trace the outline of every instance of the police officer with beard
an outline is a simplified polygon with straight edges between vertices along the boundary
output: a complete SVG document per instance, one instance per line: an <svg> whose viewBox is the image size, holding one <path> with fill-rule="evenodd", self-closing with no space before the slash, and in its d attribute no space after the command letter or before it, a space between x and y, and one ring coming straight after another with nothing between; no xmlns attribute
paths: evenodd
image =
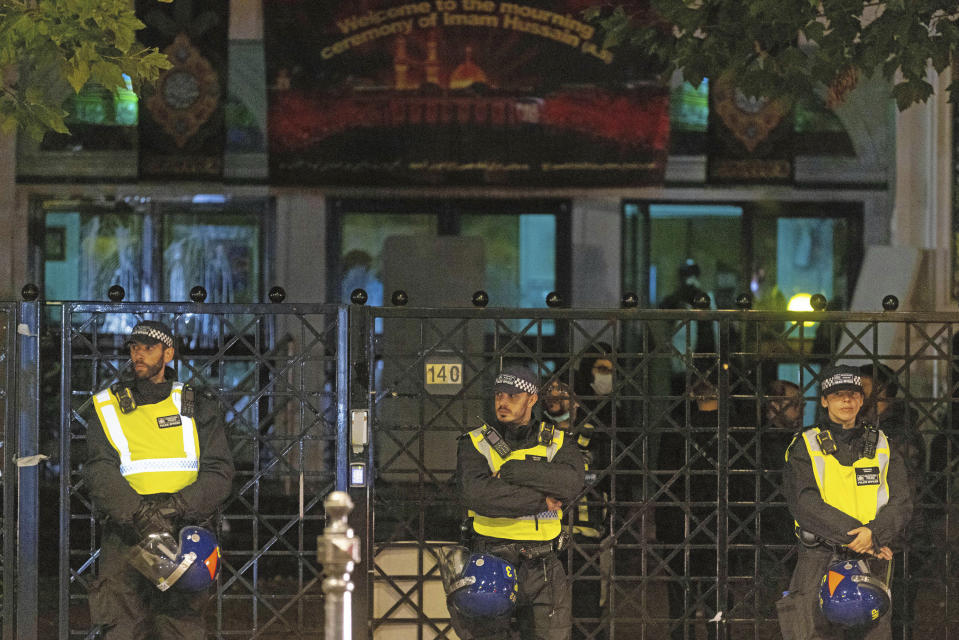
<svg viewBox="0 0 959 640"><path fill-rule="evenodd" d="M91 623L108 639L150 638L203 640L206 636L203 613L210 596L208 592L160 591L127 561L133 546L151 534L169 533L175 536L183 525L208 526L217 510L230 493L234 467L225 432L223 413L214 397L175 381L175 371L167 366L174 358L173 335L168 326L156 321L142 321L134 327L127 342L134 375L98 392L93 399L95 417L89 423L87 438L89 454L82 471L102 527L98 577L90 588Z"/></svg>
<svg viewBox="0 0 959 640"><path fill-rule="evenodd" d="M826 411L825 419L796 436L787 451L784 473L784 493L795 522L799 542L797 563L787 592L777 604L783 640L827 640L848 637L843 629L830 624L819 609L820 584L831 563L847 559L867 559L873 572L892 560L894 547L900 544L906 532L912 511L912 493L902 455L880 430L856 420L864 400L863 387L858 369L843 364L824 370L821 383L821 405ZM892 636L889 616L882 616L874 625L859 630L858 636L870 640L889 640Z"/></svg>
<svg viewBox="0 0 959 640"><path fill-rule="evenodd" d="M519 588L515 623L511 620L467 619L453 609L451 613L454 629L461 638L510 638L511 628L518 629L523 639L568 640L571 630L571 597L568 577L557 553L562 545L563 511L584 488L584 461L574 441L551 422L533 420L532 411L539 397L539 380L531 370L523 366L508 366L497 375L493 390L496 419L461 436L458 444L456 477L460 497L468 511L467 527L471 536L470 545L474 551L497 556L516 566Z"/></svg>

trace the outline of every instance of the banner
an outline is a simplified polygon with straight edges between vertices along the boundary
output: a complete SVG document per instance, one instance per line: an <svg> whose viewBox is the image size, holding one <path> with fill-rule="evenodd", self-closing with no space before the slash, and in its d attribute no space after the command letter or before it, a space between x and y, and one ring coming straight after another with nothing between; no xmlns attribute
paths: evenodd
<svg viewBox="0 0 959 640"><path fill-rule="evenodd" d="M227 95L229 0L178 0L172 4L159 3L154 0L136 0L137 15L147 26L138 35L145 46L155 46L168 55L174 67L163 72L155 85L143 88L139 122L139 173L143 179L221 179L223 172L223 157L225 141L224 106Z"/></svg>
<svg viewBox="0 0 959 640"><path fill-rule="evenodd" d="M792 182L794 173L793 140L793 120L791 106L779 100L747 97L739 90L728 76L711 83L707 146L707 182L714 183L787 183Z"/></svg>
<svg viewBox="0 0 959 640"><path fill-rule="evenodd" d="M668 91L663 87L645 82L634 69L643 66L602 48L596 29L582 19L583 0L431 0L427 1L369 0L357 3L317 2L313 0L264 0L264 11L269 100L270 171L272 184L307 184L580 185L637 185L662 182L668 145Z"/></svg>

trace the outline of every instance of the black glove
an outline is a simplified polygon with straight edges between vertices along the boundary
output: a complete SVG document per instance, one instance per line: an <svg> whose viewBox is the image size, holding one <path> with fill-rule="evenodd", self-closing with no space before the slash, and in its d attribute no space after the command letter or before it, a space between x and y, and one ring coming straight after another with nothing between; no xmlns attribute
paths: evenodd
<svg viewBox="0 0 959 640"><path fill-rule="evenodd" d="M148 501L144 501L139 508L134 514L132 520L134 528L139 538L142 539L152 534L167 533L173 535L174 533L173 513L168 509L163 509L160 504Z"/></svg>
<svg viewBox="0 0 959 640"><path fill-rule="evenodd" d="M172 520L176 524L187 516L188 509L186 504L179 494L174 493L166 496L157 502L161 512Z"/></svg>

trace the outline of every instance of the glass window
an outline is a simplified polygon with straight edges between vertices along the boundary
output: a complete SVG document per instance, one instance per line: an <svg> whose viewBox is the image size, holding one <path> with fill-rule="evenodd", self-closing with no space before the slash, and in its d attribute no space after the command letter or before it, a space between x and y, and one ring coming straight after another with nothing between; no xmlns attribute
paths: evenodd
<svg viewBox="0 0 959 640"><path fill-rule="evenodd" d="M624 290L638 293L642 305L654 307L679 286L679 269L688 259L696 263L700 288L708 292L717 308L734 308L737 294L749 291L753 294L753 309L785 310L791 297L820 293L826 296L830 310L848 308L862 258L862 205L858 203L811 203L779 202L714 204L700 203L633 203L624 204L623 273Z"/></svg>
<svg viewBox="0 0 959 640"><path fill-rule="evenodd" d="M691 261L697 266L699 287L709 294L714 308L733 308L737 291L743 280L741 265L742 247L742 207L722 204L680 204L656 203L647 205L629 204L625 205L624 266L624 284L627 290L637 293L644 305L659 306L670 293L678 290L680 283L679 269Z"/></svg>
<svg viewBox="0 0 959 640"><path fill-rule="evenodd" d="M521 214L508 216L464 215L462 219L461 235L484 237L487 252L486 269L486 290L497 306L538 308L544 307L547 294L556 288L555 252L546 249L556 246L556 222L554 216L542 214Z"/></svg>
<svg viewBox="0 0 959 640"><path fill-rule="evenodd" d="M69 95L62 106L67 113L66 124L70 134L51 132L45 134L41 146L44 151L59 150L75 151L84 150L102 151L132 149L135 145L139 112L139 98L133 90L129 76L124 75L126 85L112 90L95 83L88 83L78 93Z"/></svg>
<svg viewBox="0 0 959 640"><path fill-rule="evenodd" d="M164 238L162 250L164 267L163 291L165 300L189 300L189 290L196 284L203 285L207 292L207 302L220 303L249 303L261 301L258 275L261 271L260 258L261 253L259 219L253 214L183 212L164 215Z"/></svg>
<svg viewBox="0 0 959 640"><path fill-rule="evenodd" d="M454 237L476 239L475 243L466 243L482 254L484 266L480 275L483 289L489 294L491 306L544 308L546 296L550 291L561 291L569 285L559 272L555 257L560 224L557 218L565 214L558 202L540 203L509 202L505 203L432 201L399 203L379 202L337 202L333 208L338 214L331 234L339 237L339 264L331 265L330 273L339 273L338 280L331 282L330 291L337 291L340 302L348 302L351 291L360 287L368 292L368 304L380 306L391 293L382 291L388 283L382 271L385 251L390 239L405 236L424 238ZM432 278L441 277L425 257L422 265L407 265L412 272L430 273ZM451 303L468 304L473 291L448 291Z"/></svg>
<svg viewBox="0 0 959 640"><path fill-rule="evenodd" d="M404 235L437 236L437 217L431 214L419 213L398 214L384 213L358 213L344 216L342 222L341 265L342 276L339 288L339 302L349 303L351 292L359 287L368 293L368 305L383 306L382 254L385 242L389 236Z"/></svg>
<svg viewBox="0 0 959 640"><path fill-rule="evenodd" d="M749 286L754 299L753 309L786 310L791 299L797 296L809 296L819 293L826 297L829 310L839 310L848 308L862 256L861 236L859 229L861 216L843 215L837 210L834 215L773 217L759 214L752 221L753 232L752 237L754 264Z"/></svg>
<svg viewBox="0 0 959 640"><path fill-rule="evenodd" d="M264 201L234 202L224 199L214 204L166 204L131 198L131 203L103 204L49 201L40 203L44 234L33 242L41 248L41 269L45 297L50 300L106 300L110 286L123 286L126 301L188 301L191 287L202 284L207 290L207 302L248 303L263 300L264 240L268 208Z"/></svg>
<svg viewBox="0 0 959 640"><path fill-rule="evenodd" d="M126 300L137 301L151 300L149 288L144 278L145 272L144 221L143 216L127 211L103 211L78 209L48 211L45 216L44 286L45 298L53 300L102 300L111 286L117 283L124 288Z"/></svg>

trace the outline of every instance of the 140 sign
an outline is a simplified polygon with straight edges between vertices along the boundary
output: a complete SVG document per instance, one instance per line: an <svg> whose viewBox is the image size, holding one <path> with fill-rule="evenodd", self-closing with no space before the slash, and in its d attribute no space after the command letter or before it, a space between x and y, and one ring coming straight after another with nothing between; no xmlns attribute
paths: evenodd
<svg viewBox="0 0 959 640"><path fill-rule="evenodd" d="M463 381L463 368L462 361L448 357L433 357L425 363L425 372L424 384L427 391L432 394L441 394L445 395L457 393L462 387Z"/></svg>

